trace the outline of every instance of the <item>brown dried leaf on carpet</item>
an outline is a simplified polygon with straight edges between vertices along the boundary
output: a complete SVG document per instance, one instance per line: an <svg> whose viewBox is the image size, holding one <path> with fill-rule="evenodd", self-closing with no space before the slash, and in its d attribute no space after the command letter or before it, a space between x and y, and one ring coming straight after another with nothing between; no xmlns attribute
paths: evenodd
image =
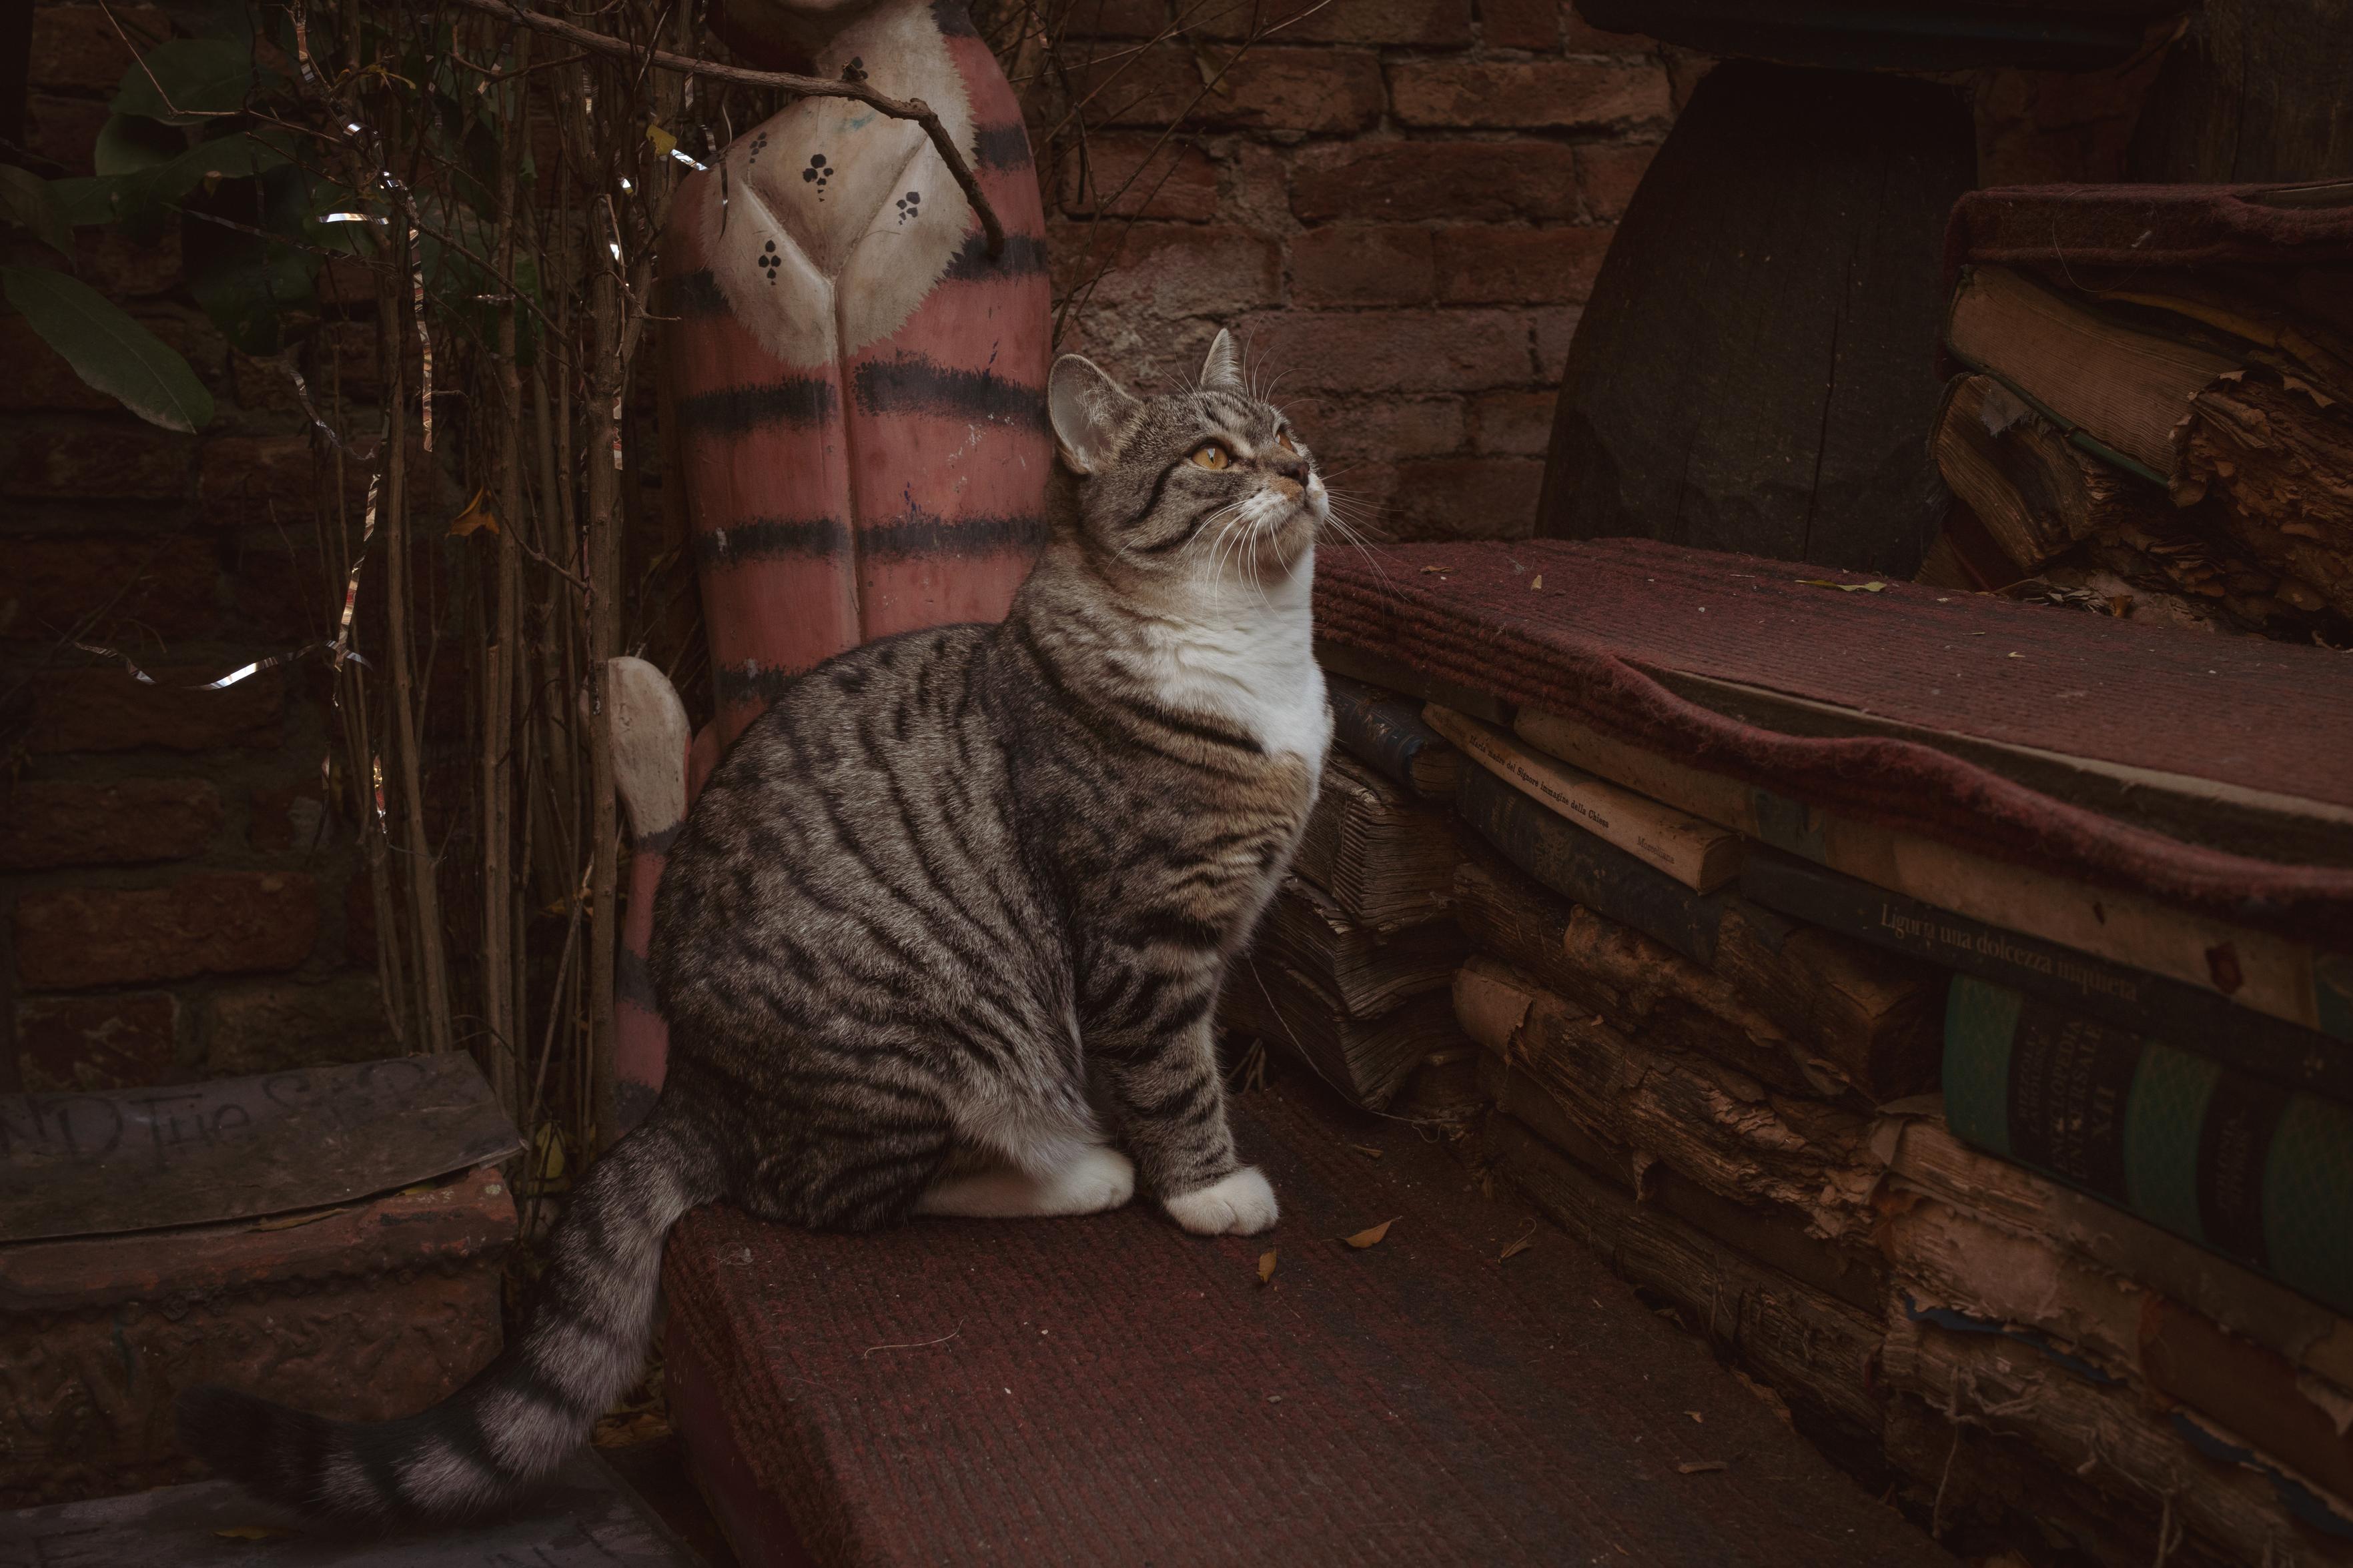
<svg viewBox="0 0 2353 1568"><path fill-rule="evenodd" d="M1258 1262L1258 1276L1261 1285L1270 1285L1277 1265L1278 1254L1276 1249L1271 1248L1261 1255Z"/></svg>
<svg viewBox="0 0 2353 1568"><path fill-rule="evenodd" d="M1344 1238L1346 1244L1353 1248L1362 1249L1373 1247L1384 1239L1396 1219L1392 1219Z"/></svg>

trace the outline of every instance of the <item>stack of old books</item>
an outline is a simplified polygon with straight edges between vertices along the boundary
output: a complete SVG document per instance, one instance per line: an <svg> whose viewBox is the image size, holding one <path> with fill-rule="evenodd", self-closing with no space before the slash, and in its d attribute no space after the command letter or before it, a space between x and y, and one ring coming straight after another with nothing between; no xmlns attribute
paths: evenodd
<svg viewBox="0 0 2353 1568"><path fill-rule="evenodd" d="M1370 1110L1385 1109L1425 1065L1436 1070L1423 1092L1435 1094L1440 1082L1469 1081L1473 1054L1454 1023L1448 990L1464 947L1450 911L1457 850L1445 804L1457 786L1461 759L1419 719L1420 706L1335 675L1327 679L1335 731L1319 796L1290 872L1263 918L1252 947L1234 967L1221 1001L1220 1020L1230 1035L1292 1053L1352 1102Z"/></svg>
<svg viewBox="0 0 2353 1568"><path fill-rule="evenodd" d="M1410 667L1340 649L1349 668L1424 699L1422 721L1462 753L1451 912L1473 951L1454 977L1453 1002L1493 1102L1482 1157L1697 1330L1810 1436L1892 1483L1946 1533L1974 1524L2065 1543L2098 1562L2353 1562L2353 962L2305 942L1806 802L1576 716L1440 687ZM1887 585L1817 582L1744 559L1607 544L1541 547L1641 555L1612 566L1706 637L1803 594L1872 585L1880 595L1823 594L1852 618L1906 614ZM2131 809L2144 821L2212 812L2205 834L2285 858L2353 866L2353 812L2282 795L2260 802L2146 771ZM1891 722L1672 668L1672 630L1620 653L1681 694L1811 735L1892 731ZM1531 596L1564 565L1517 558L1509 569ZM1389 612L1443 627L1444 604ZM1607 617L1570 590L1568 624Z"/></svg>
<svg viewBox="0 0 2353 1568"><path fill-rule="evenodd" d="M2353 642L2353 181L2272 188L2058 187L1977 192L1955 214L1952 247L1958 267L1945 343L1953 374L1930 444L1956 502L1918 580L2090 609L2102 614L2346 647Z"/></svg>

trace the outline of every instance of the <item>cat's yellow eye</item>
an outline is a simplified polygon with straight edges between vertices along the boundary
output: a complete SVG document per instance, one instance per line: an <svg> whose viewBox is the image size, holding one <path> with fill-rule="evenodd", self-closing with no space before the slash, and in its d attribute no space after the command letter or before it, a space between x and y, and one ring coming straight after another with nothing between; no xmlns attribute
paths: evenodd
<svg viewBox="0 0 2353 1568"><path fill-rule="evenodd" d="M1228 453L1223 447L1215 443L1205 443L1192 452L1190 459L1196 466L1211 470L1222 470L1228 467L1230 460Z"/></svg>

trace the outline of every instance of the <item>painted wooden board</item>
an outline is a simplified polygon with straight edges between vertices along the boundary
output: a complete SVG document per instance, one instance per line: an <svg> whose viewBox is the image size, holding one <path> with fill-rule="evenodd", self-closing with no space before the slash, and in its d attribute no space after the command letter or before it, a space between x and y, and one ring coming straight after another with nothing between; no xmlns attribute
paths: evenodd
<svg viewBox="0 0 2353 1568"><path fill-rule="evenodd" d="M256 1502L231 1482L215 1481L0 1514L0 1568L699 1568L702 1561L674 1536L600 1460L585 1449L514 1513L469 1529L400 1535L341 1536L301 1528L291 1517Z"/></svg>
<svg viewBox="0 0 2353 1568"><path fill-rule="evenodd" d="M665 246L674 403L724 742L766 705L783 680L865 640L929 626L1001 618L1045 538L1044 491L1053 457L1043 394L1051 342L1041 202L1017 100L960 4L887 0L797 18L816 75L838 76L855 64L885 93L928 101L962 149L1007 231L1002 254L990 257L977 218L921 129L848 100L804 98L736 140L681 188Z"/></svg>
<svg viewBox="0 0 2353 1568"><path fill-rule="evenodd" d="M123 1232L238 1218L332 1205L502 1159L522 1148L520 1138L470 1057L412 1057L125 1092L0 1096L0 1242Z"/></svg>

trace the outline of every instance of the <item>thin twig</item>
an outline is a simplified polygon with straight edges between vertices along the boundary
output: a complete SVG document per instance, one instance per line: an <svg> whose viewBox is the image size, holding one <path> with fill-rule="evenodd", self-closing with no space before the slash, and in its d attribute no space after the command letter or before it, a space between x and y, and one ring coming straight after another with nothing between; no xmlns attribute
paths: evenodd
<svg viewBox="0 0 2353 1568"><path fill-rule="evenodd" d="M1005 239L1003 225L981 191L976 174L934 110L923 99L894 100L865 83L786 73L759 71L660 50L642 50L628 42L538 13L507 0L456 0L457 5L566 40L586 50L677 73L812 97L834 97L858 100L890 117L909 121L923 129L984 226L988 254L993 259L1002 254Z"/></svg>
<svg viewBox="0 0 2353 1568"><path fill-rule="evenodd" d="M932 1340L900 1343L881 1344L867 1348L861 1354L861 1360L880 1352L913 1348L927 1348L946 1342L957 1337L961 1331L961 1321L957 1327L946 1334Z"/></svg>

